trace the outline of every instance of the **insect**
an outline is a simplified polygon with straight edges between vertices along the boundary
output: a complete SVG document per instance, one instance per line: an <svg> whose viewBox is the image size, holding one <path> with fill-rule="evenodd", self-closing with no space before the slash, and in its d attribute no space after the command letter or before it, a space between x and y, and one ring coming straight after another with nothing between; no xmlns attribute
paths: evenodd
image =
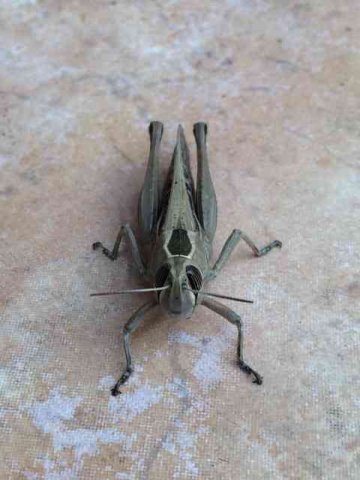
<svg viewBox="0 0 360 480"><path fill-rule="evenodd" d="M163 184L160 173L159 154L164 125L156 120L149 124L150 146L149 157L144 181L140 194L138 206L138 218L142 243L140 247L129 224L122 225L112 250L106 249L100 241L93 244L93 250L101 248L103 253L111 260L117 260L122 237L126 236L130 243L133 260L140 273L152 286L147 288L114 292L95 293L91 296L112 295L139 292L154 292L154 298L143 304L131 317L123 328L123 340L126 359L126 368L110 392L115 396L120 393L120 386L126 382L133 371L133 366L129 342L131 333L138 327L146 313L159 304L172 314L190 317L196 306L201 304L215 312L236 326L238 330L237 356L240 369L253 377L253 382L260 385L263 378L244 361L242 323L240 315L213 298L216 297L251 303L252 301L209 292L205 288L208 282L214 279L222 268L239 242L243 240L258 257L265 255L275 247L281 248L282 244L278 239L259 249L245 233L238 229L234 229L226 241L218 258L212 267L211 262L212 245L217 225L217 204L215 192L209 169L206 140L207 136L207 124L202 122L196 123L193 128L197 149L197 171L196 190L191 170L189 151L182 126L178 127L176 144L166 179Z"/></svg>

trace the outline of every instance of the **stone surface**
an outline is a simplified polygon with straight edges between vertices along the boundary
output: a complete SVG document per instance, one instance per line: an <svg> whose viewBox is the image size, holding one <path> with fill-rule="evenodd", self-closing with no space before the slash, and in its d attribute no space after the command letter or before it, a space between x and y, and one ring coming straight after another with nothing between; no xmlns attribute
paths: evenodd
<svg viewBox="0 0 360 480"><path fill-rule="evenodd" d="M357 1L282 2L277 0L189 2L62 1L2 0L0 14L1 187L1 394L0 479L85 479L320 479L359 478L359 265L359 121L360 103L359 10ZM211 164L219 205L219 226L214 247L216 255L233 227L242 228L260 245L279 237L285 247L259 260L242 244L211 290L255 299L254 306L234 304L245 324L245 358L264 375L264 385L255 387L235 364L236 329L200 306L190 321L173 320L154 312L132 340L136 372L119 398L109 397L109 389L124 364L120 328L144 297L89 299L89 292L143 285L131 263L128 247L124 245L119 262L112 263L89 247L94 240L112 243L121 222L135 223L137 197L148 152L147 124L151 119L163 120L166 128L162 153L164 167L171 156L178 122L184 124L194 160L193 122L208 121Z"/></svg>

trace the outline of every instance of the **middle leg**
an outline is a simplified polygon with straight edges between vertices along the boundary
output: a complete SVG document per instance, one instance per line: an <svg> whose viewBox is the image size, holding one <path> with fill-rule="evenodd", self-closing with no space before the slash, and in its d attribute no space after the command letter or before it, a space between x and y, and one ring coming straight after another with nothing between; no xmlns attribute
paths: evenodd
<svg viewBox="0 0 360 480"><path fill-rule="evenodd" d="M95 250L102 248L103 254L112 260L116 260L118 257L119 248L121 243L122 238L125 234L127 236L130 243L133 258L136 265L141 275L145 275L145 269L138 244L134 234L129 224L126 224L121 227L112 250L107 249L101 242L96 242L91 246Z"/></svg>
<svg viewBox="0 0 360 480"><path fill-rule="evenodd" d="M212 269L207 277L209 280L215 278L226 262L241 239L245 241L247 245L251 248L254 254L258 257L262 256L268 253L275 247L282 248L282 242L278 240L275 240L261 248L258 248L255 244L245 233L238 229L234 229L230 235L225 243L221 252Z"/></svg>

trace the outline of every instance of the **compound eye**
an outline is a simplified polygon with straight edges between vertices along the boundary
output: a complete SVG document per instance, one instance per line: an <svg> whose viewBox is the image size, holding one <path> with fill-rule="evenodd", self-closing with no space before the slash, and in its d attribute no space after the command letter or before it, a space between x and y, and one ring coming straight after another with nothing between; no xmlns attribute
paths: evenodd
<svg viewBox="0 0 360 480"><path fill-rule="evenodd" d="M167 264L166 264L159 268L160 269L156 272L155 279L155 283L156 287L163 287L165 284L170 272L170 266Z"/></svg>
<svg viewBox="0 0 360 480"><path fill-rule="evenodd" d="M202 276L199 270L194 266L191 265L186 267L186 272L187 276L191 289L196 290L200 290L202 285Z"/></svg>

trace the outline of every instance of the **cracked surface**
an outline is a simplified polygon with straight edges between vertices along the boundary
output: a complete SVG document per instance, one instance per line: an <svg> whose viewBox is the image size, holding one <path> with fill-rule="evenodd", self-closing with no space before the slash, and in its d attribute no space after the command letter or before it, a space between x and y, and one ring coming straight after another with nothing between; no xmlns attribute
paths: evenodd
<svg viewBox="0 0 360 480"><path fill-rule="evenodd" d="M103 2L8 0L0 4L0 169L1 267L0 478L33 480L84 479L238 479L354 479L359 477L358 367L359 363L359 138L360 82L358 2L278 2L274 0L207 2ZM228 304L242 315L244 326L244 360L258 369L265 382L258 388L240 371L236 361L237 329L200 305L189 321L166 317L159 309L153 310L131 340L135 372L116 399L109 392L125 364L120 329L145 296L89 298L91 292L144 286L131 262L128 245L122 247L117 261L111 262L90 246L97 239L112 247L121 222L135 225L137 197L144 176L148 147L147 123L155 118L165 123L161 157L165 167L170 160L178 123L183 123L195 165L195 143L191 134L193 122L207 120L210 162L219 206L218 228L214 244L214 257L234 227L243 230L259 247L278 237L284 247L256 259L244 242L211 286L211 291L254 299L254 306Z"/></svg>

